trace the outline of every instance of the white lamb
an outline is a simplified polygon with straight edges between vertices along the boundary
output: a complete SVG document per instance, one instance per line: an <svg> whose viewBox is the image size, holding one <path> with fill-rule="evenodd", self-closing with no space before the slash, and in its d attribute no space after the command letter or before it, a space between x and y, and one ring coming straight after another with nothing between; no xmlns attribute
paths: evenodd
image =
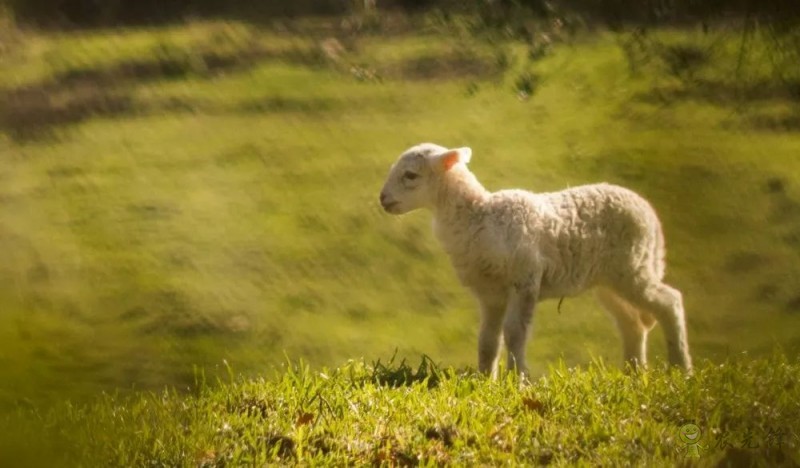
<svg viewBox="0 0 800 468"><path fill-rule="evenodd" d="M608 184L587 185L552 193L536 194L522 190L487 191L467 168L471 153L469 148L450 149L428 143L409 148L392 167L380 195L380 202L387 213L401 214L423 207L432 210L435 233L449 256L462 284L471 290L481 304L481 319L478 350L478 367L481 372L496 374L501 331L508 350L508 367L527 375L525 348L535 305L540 300L570 296L594 287L601 302L615 318L622 337L625 361L633 368L646 364L646 336L657 321L664 327L670 363L691 371L691 365L681 293L663 282L665 247L660 223L654 210L646 200L628 189Z"/></svg>

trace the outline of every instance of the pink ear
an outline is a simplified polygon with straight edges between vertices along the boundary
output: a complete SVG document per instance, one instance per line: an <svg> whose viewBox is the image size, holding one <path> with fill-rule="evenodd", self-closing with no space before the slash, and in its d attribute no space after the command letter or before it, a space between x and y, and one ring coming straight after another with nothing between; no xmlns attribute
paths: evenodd
<svg viewBox="0 0 800 468"><path fill-rule="evenodd" d="M444 171L450 170L455 164L459 162L459 154L457 150L451 150L443 155L441 158L442 162L442 167Z"/></svg>

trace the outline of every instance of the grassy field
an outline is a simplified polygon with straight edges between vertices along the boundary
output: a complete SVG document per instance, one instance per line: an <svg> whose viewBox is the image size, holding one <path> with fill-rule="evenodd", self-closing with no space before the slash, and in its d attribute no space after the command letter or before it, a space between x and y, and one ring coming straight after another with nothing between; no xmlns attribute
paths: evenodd
<svg viewBox="0 0 800 468"><path fill-rule="evenodd" d="M53 33L8 29L0 39L0 408L92 400L101 391L192 387L199 368L212 380L229 366L244 376L262 376L286 359L336 367L351 359L430 356L447 367L474 365L477 319L474 302L460 286L432 235L426 213L393 218L381 212L376 196L390 164L403 149L422 141L473 147L473 170L490 189L518 187L547 191L599 180L627 185L649 198L663 218L668 244L668 281L684 292L693 355L716 363L745 351L752 357L767 356L778 343L790 357L800 349L800 123L797 78L791 71L777 80L775 55L756 36L741 61L738 37L730 32L659 31L649 43L629 36L598 32L540 41L535 50L517 42L480 39L434 23L388 25L380 34L344 32L330 23L308 21L257 26L238 23L199 22L169 27ZM622 349L611 322L589 296L540 305L529 355L536 376L561 357L568 367L598 358L616 366ZM680 51L698 47L705 59L683 64ZM659 331L649 347L656 358L664 355Z"/></svg>
<svg viewBox="0 0 800 468"><path fill-rule="evenodd" d="M0 446L14 447L18 454L13 466L140 466L203 467L296 465L305 466L496 466L500 465L613 466L796 466L800 463L798 365L777 353L757 360L740 356L718 364L702 360L694 377L656 371L630 376L595 359L590 365L568 368L562 363L552 365L546 377L523 387L513 378L497 381L440 368L425 358L418 367L397 363L367 365L356 361L337 369L314 371L303 365L286 368L277 376L253 380L234 379L213 389L200 385L192 396L170 391L147 393L125 398L107 396L86 407L63 404L46 413L26 412L13 435L2 439ZM693 441L682 436L688 423L701 431ZM46 423L45 437L37 423Z"/></svg>

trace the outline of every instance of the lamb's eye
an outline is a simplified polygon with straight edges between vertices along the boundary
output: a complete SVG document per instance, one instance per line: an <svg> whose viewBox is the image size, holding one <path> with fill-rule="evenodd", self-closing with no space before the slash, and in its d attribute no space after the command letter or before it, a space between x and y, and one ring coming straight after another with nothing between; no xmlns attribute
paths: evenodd
<svg viewBox="0 0 800 468"><path fill-rule="evenodd" d="M403 175L403 178L409 180L414 180L418 178L419 176L420 175L410 171L406 171Z"/></svg>

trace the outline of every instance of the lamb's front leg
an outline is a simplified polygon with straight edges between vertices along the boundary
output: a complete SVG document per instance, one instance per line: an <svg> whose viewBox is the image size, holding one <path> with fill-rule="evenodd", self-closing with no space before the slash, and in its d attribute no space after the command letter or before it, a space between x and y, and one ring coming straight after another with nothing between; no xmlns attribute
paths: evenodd
<svg viewBox="0 0 800 468"><path fill-rule="evenodd" d="M478 369L482 373L496 377L497 367L497 357L499 352L501 329L506 307L506 298L501 295L487 294L478 295L481 307L481 323L479 336L478 353Z"/></svg>
<svg viewBox="0 0 800 468"><path fill-rule="evenodd" d="M514 288L510 293L504 324L504 336L508 352L508 370L514 369L523 376L528 376L528 369L525 355L526 345L530 330L537 298L537 292L526 288Z"/></svg>

